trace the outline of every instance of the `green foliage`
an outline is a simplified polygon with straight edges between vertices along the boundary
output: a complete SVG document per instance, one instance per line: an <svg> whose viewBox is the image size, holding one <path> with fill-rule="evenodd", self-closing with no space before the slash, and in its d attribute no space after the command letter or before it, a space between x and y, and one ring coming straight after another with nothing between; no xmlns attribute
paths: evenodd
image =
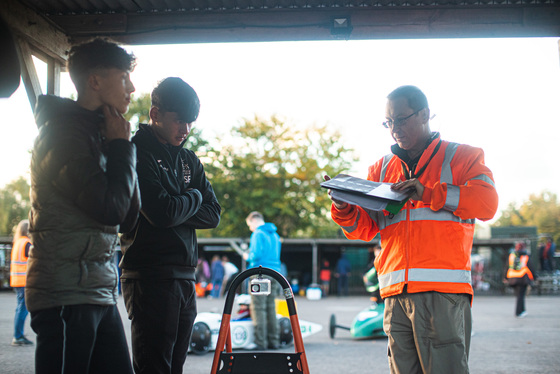
<svg viewBox="0 0 560 374"><path fill-rule="evenodd" d="M220 226L214 230L203 230L198 233L202 236L245 237L250 234L245 222L246 216L252 211L257 210L263 213L267 221L275 223L279 229L279 234L284 237L336 237L340 231L337 225L332 222L329 215L331 204L325 189L320 187L324 175L333 176L348 170L351 164L356 161L352 151L342 146L340 134L329 130L324 126L314 126L303 128L285 122L274 116L266 120L256 117L252 120L245 120L243 124L232 129L231 138L219 139L211 144L202 137L202 133L195 125L184 146L195 151L205 165L205 169L223 209ZM21 219L27 218L30 207L29 198L29 186L23 177L0 189L0 235L8 235ZM149 119L150 97L145 94L133 99L126 117L131 122L147 123Z"/></svg>
<svg viewBox="0 0 560 374"><path fill-rule="evenodd" d="M200 155L205 165L206 171L222 207L222 219L219 227L212 232L212 236L229 237L242 237L250 234L244 220L250 212L256 210L262 212L266 220L277 224L281 237L335 237L339 228L329 219L330 201L325 190L320 187L324 174L334 175L347 170L355 159L351 151L340 144L340 134L329 131L326 127L316 126L301 129L296 126L287 124L274 116L267 120L256 117L232 129L232 137L227 141L219 140L220 147L215 147Z"/></svg>
<svg viewBox="0 0 560 374"><path fill-rule="evenodd" d="M216 229L199 231L199 236L244 237L250 234L245 222L246 216L253 210L261 210L266 219L278 225L280 235L287 237L335 237L340 230L329 218L330 201L325 190L320 187L324 174L333 175L346 171L355 160L351 151L340 145L340 134L328 131L326 127L317 126L301 129L287 124L273 116L268 120L257 118L247 120L240 126L233 128L231 138L218 140L211 144L202 137L202 132L195 125L184 146L194 151L203 161L205 169L223 209L220 226ZM126 118L132 122L149 123L150 95L143 94L132 100Z"/></svg>
<svg viewBox="0 0 560 374"><path fill-rule="evenodd" d="M138 128L138 123L148 123L150 119L149 113L151 106L151 98L150 94L142 93L137 98L134 94L130 103L128 112L124 115L125 119L131 123L131 126L134 133Z"/></svg>
<svg viewBox="0 0 560 374"><path fill-rule="evenodd" d="M0 236L11 236L14 229L21 220L28 218L30 207L30 199L29 195L30 187L27 181L24 177L21 177L8 184L2 189L0 189Z"/></svg>
<svg viewBox="0 0 560 374"><path fill-rule="evenodd" d="M502 212L500 217L493 226L536 226L538 230L539 234L548 234L552 236L557 243L560 239L560 203L558 200L557 195L548 191L544 191L538 194L531 194L528 199L519 206L511 202L506 209Z"/></svg>

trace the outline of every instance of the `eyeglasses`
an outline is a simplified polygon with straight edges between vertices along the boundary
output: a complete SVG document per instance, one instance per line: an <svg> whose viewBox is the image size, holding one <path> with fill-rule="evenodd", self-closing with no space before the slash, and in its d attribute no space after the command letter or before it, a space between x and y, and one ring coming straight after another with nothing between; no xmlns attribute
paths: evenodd
<svg viewBox="0 0 560 374"><path fill-rule="evenodd" d="M396 126L399 127L403 125L409 119L424 109L425 108L422 108L417 111L406 117L393 120L390 119L381 123L386 128L392 128Z"/></svg>

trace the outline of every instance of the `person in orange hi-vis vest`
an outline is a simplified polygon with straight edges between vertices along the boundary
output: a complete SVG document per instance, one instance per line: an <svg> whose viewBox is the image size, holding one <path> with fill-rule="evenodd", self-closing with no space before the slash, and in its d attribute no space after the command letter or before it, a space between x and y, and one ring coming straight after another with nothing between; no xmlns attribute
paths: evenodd
<svg viewBox="0 0 560 374"><path fill-rule="evenodd" d="M508 285L514 288L516 297L515 314L516 318L524 318L527 314L525 307L525 296L529 285L531 285L537 276L531 263L530 258L526 250L526 244L523 242L517 242L515 245L515 249L510 253L508 261L508 270L506 276Z"/></svg>
<svg viewBox="0 0 560 374"><path fill-rule="evenodd" d="M14 235L11 254L10 281L10 285L16 293L17 297L17 303L14 322L14 336L11 344L15 346L31 345L34 343L24 336L24 327L28 312L25 302L25 288L26 282L27 264L29 253L31 246L31 240L28 238L29 220L22 220L18 224Z"/></svg>
<svg viewBox="0 0 560 374"><path fill-rule="evenodd" d="M343 230L347 238L370 241L380 232L382 250L375 260L381 295L385 302L384 329L388 337L388 360L391 373L455 373L469 373L468 362L472 326L471 311L472 295L470 257L473 239L475 219L490 220L497 211L498 199L492 173L485 164L483 151L478 148L442 140L439 133L430 131L430 111L425 94L415 86L401 86L387 96L385 127L396 142L391 148L391 152L369 168L367 180L389 183L394 191L409 191L411 197L395 215L384 210L374 211L333 199L330 216Z"/></svg>
<svg viewBox="0 0 560 374"><path fill-rule="evenodd" d="M327 297L329 294L330 285L332 273L328 259L324 259L320 268L320 273L319 277L321 282L321 288L323 293L323 297Z"/></svg>

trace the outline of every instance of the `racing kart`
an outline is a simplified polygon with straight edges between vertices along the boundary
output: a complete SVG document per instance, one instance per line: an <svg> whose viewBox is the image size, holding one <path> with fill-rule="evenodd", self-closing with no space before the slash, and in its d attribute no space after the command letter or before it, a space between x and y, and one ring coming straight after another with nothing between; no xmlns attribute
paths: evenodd
<svg viewBox="0 0 560 374"><path fill-rule="evenodd" d="M211 312L202 312L197 315L193 328L192 338L189 350L195 354L202 355L215 349L218 339L219 332L222 319L222 314ZM242 318L231 320L230 325L232 349L251 349L255 348L254 339L254 326L251 318ZM292 343L293 339L293 335L290 320L283 312L282 308L277 304L277 318L280 330L280 334L281 346L286 346ZM302 338L316 333L322 330L322 325L316 323L300 320L300 326ZM251 297L248 295L238 295L242 303L244 296Z"/></svg>
<svg viewBox="0 0 560 374"><path fill-rule="evenodd" d="M334 314L331 314L329 326L329 334L331 339L335 339L336 329L339 328L345 330L349 330L352 338L361 339L387 337L383 329L384 303L377 304L374 301L371 305L363 310L354 318L350 327L338 325L336 322L336 318Z"/></svg>

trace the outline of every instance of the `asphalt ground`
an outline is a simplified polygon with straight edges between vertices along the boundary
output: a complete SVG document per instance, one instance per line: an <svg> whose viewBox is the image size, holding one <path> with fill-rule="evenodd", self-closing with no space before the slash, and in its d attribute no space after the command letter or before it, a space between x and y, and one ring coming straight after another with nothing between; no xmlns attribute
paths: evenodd
<svg viewBox="0 0 560 374"><path fill-rule="evenodd" d="M527 299L527 317L519 320L513 316L515 298L511 295L500 296L483 296L475 297L473 308L473 335L469 363L471 373L505 374L548 373L560 373L560 297L529 295ZM299 319L323 324L323 331L304 339L305 352L308 360L310 373L316 374L361 373L384 374L389 372L386 356L386 338L371 340L353 340L348 331L337 330L335 340L329 338L328 327L330 315L335 313L338 325L349 325L356 314L369 305L368 297L330 297L313 301L297 296L296 301ZM25 374L34 372L34 346L15 347L11 345L13 329L13 318L16 301L15 293L3 290L0 294L0 374ZM207 374L211 371L213 356L213 352L201 356L188 354L183 373L198 374ZM198 312L214 311L222 314L224 299L199 299ZM121 298L119 305L126 332L130 343L130 324ZM26 336L34 341L35 337L27 319ZM284 351L293 352L294 347L289 346Z"/></svg>

